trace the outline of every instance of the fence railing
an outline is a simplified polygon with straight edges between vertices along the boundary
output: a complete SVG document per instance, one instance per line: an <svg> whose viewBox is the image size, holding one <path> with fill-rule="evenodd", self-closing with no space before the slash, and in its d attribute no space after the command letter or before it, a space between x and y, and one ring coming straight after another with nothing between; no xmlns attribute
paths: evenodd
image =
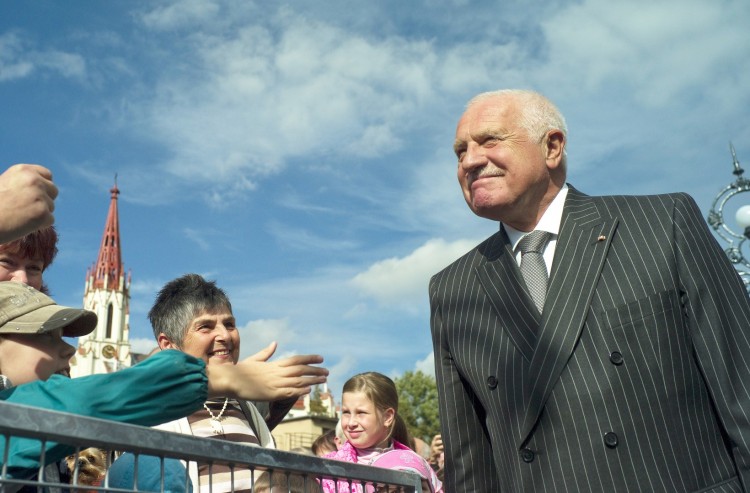
<svg viewBox="0 0 750 493"><path fill-rule="evenodd" d="M133 471L133 484L127 487L110 485L109 472L98 486L84 485L77 482L78 471L73 471L71 483L56 482L45 476L45 466L49 465L43 454L38 458L39 469L25 469L21 472L13 467L15 458L9 453L11 441L22 437L31 439L43 449L52 442L71 447L65 453L74 454L83 449L94 447L110 451L129 452L139 456L154 456L159 458L161 479L160 486L150 491L165 491L165 459L179 459L183 464L196 463L228 466L233 470L243 468L252 470L252 490L276 493L280 491L295 492L319 491L320 480L334 480L337 489L344 483L353 491L376 492L421 492L421 480L416 474L324 459L295 453L250 446L219 440L182 435L143 427L19 405L0 401L0 458L2 465L0 472L0 493L12 493L25 486L46 488L51 490L132 492L145 490L139 487L137 465ZM262 490L255 487L256 478L266 471L273 475L284 475L289 486ZM291 476L303 477L305 487L295 489L289 480ZM209 491L192 484L192 492Z"/></svg>

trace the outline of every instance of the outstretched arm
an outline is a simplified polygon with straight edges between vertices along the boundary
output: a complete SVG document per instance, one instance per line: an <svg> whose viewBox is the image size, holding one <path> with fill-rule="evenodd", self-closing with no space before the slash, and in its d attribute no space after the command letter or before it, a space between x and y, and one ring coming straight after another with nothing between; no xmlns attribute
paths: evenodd
<svg viewBox="0 0 750 493"><path fill-rule="evenodd" d="M43 408L140 425L151 426L186 416L201 408L208 395L230 396L242 399L270 400L309 393L312 385L325 382L328 370L311 365L323 362L322 357L315 355L295 356L274 362L259 361L251 357L235 365L207 367L203 361L176 350L163 350L135 366L109 374L99 374L73 379L54 375L47 381L36 381L0 392L0 400ZM11 477L23 477L38 470L41 453L46 453L46 463L57 461L74 450L68 445L49 442L42 443L36 439L12 438L9 451L8 472ZM6 437L0 436L0 451L4 450Z"/></svg>
<svg viewBox="0 0 750 493"><path fill-rule="evenodd" d="M260 352L243 360L236 365L226 365L210 366L206 368L208 379L208 392L210 396L226 396L250 400L260 400L271 401L302 396L311 392L313 385L325 383L328 373L327 369L313 365L324 362L320 355L297 355L274 361L268 361L275 351L276 343L274 342Z"/></svg>

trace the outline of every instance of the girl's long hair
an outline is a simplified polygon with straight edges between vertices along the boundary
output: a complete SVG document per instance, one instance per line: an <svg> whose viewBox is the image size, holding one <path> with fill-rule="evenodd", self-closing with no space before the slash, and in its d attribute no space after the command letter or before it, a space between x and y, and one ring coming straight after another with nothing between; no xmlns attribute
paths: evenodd
<svg viewBox="0 0 750 493"><path fill-rule="evenodd" d="M342 393L353 392L362 392L372 401L375 407L379 412L383 413L389 408L394 408L395 416L388 434L388 439L394 439L402 444L412 448L411 438L406 424L402 417L398 414L398 394L395 383L389 377L377 372L366 372L355 375L348 380L344 385Z"/></svg>

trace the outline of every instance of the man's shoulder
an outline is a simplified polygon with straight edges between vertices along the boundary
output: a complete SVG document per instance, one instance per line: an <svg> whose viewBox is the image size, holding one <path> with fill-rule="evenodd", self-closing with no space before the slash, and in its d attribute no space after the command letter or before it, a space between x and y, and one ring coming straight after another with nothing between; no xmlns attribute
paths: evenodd
<svg viewBox="0 0 750 493"><path fill-rule="evenodd" d="M695 207L695 200L688 194L684 192L675 192L659 194L628 195L624 194L620 195L611 195L589 196L576 192L569 195L569 207L580 207L593 206L610 212L642 209L646 209L654 211L663 210L670 210L674 207Z"/></svg>
<svg viewBox="0 0 750 493"><path fill-rule="evenodd" d="M599 199L604 201L627 202L671 202L678 201L693 200L691 196L684 192L669 192L671 193L632 195L611 195L595 196L589 197L593 200Z"/></svg>
<svg viewBox="0 0 750 493"><path fill-rule="evenodd" d="M569 184L569 191L567 200L574 203L607 202L652 202L693 201L692 197L688 194L684 192L673 192L657 194L641 194L637 195L631 194L586 195Z"/></svg>
<svg viewBox="0 0 750 493"><path fill-rule="evenodd" d="M502 232L496 232L475 246L470 250L432 276L431 285L436 283L445 278L452 278L472 267L488 256L488 252L497 250L502 242Z"/></svg>

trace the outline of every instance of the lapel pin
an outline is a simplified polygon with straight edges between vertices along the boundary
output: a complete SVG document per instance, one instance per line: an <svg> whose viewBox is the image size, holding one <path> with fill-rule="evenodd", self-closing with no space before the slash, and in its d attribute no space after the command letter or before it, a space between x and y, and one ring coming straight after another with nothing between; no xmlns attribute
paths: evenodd
<svg viewBox="0 0 750 493"><path fill-rule="evenodd" d="M597 239L598 241L602 241L606 240L606 236L602 235L599 235Z"/></svg>

